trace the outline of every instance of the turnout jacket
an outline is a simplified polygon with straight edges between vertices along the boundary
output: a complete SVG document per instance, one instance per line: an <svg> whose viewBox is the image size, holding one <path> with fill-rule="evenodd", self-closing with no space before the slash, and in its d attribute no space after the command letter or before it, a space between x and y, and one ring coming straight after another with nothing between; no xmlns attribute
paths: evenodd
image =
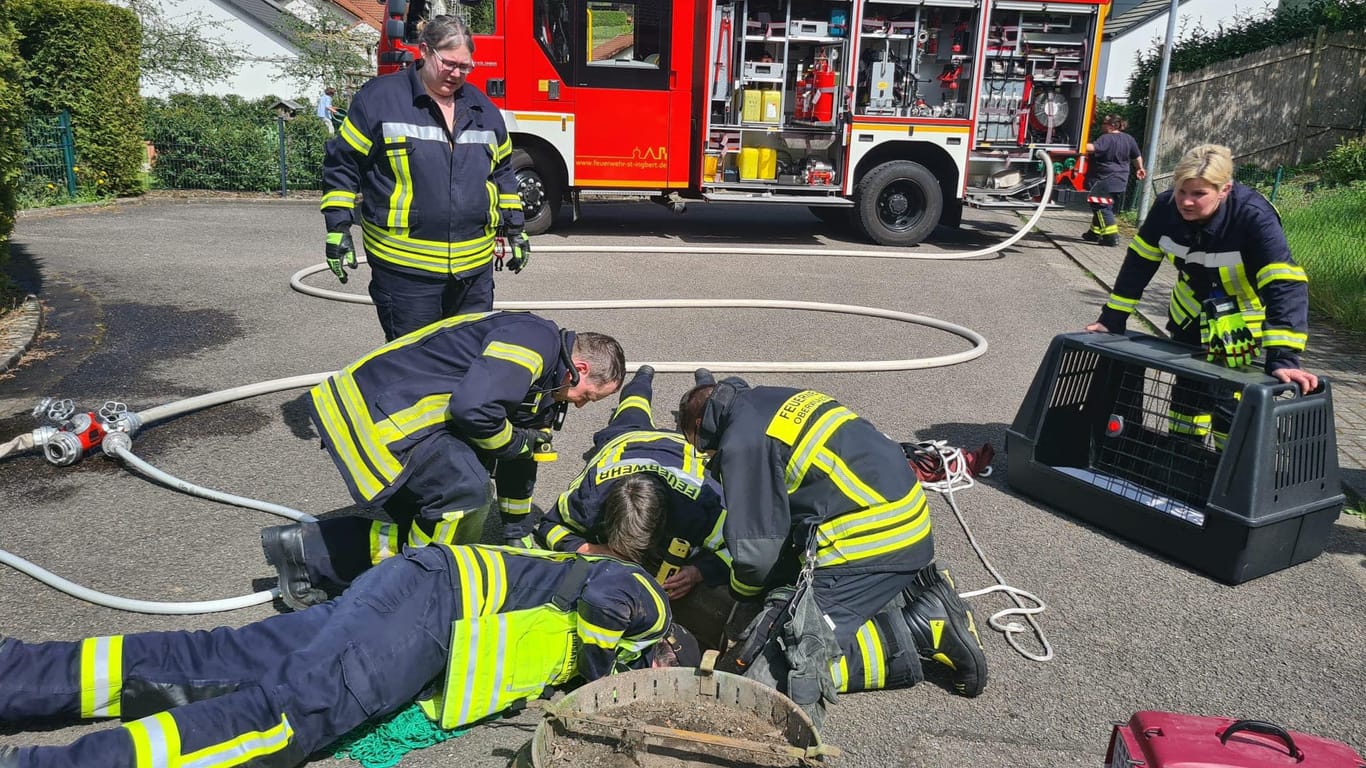
<svg viewBox="0 0 1366 768"><path fill-rule="evenodd" d="M1113 332L1121 332L1163 259L1171 261L1180 273L1170 298L1168 329L1177 340L1198 344L1202 301L1224 295L1235 299L1247 326L1265 351L1267 373L1283 368L1298 368L1308 337L1308 297L1306 273L1292 258L1277 212L1258 192L1235 181L1231 190L1208 223L1201 225L1182 220L1171 190L1160 194L1130 247L1099 321Z"/></svg>
<svg viewBox="0 0 1366 768"><path fill-rule="evenodd" d="M357 93L338 132L326 145L321 208L329 232L360 220L366 257L402 272L462 276L491 264L496 231L502 226L521 228L524 222L515 176L510 165L512 146L499 109L475 86L465 83L455 94L454 132L447 128L439 108L421 83L416 66L368 81ZM354 214L359 195L360 217Z"/></svg>
<svg viewBox="0 0 1366 768"><path fill-rule="evenodd" d="M388 343L320 383L310 393L311 416L354 498L361 503L377 503L401 484L413 446L437 430L449 430L487 458L506 459L520 455L526 441L513 427L549 427L556 408L551 392L562 384L569 369L575 335L536 315L519 311L464 314L440 321Z"/></svg>
<svg viewBox="0 0 1366 768"><path fill-rule="evenodd" d="M705 474L706 459L680 433L655 429L652 417L652 376L638 376L622 388L618 405L605 428L595 434L585 467L542 520L536 533L548 548L571 553L587 541L602 543L603 537L598 526L605 498L613 482L634 473L651 473L663 479L671 491L665 527L667 536L688 542L690 554L688 563L698 567L706 584L717 587L728 582L730 556L724 544L722 532L726 514L719 482Z"/></svg>
<svg viewBox="0 0 1366 768"><path fill-rule="evenodd" d="M931 521L926 497L900 445L829 396L810 390L765 386L750 388L743 380L731 378L718 383L704 410L700 432L704 449L717 449L708 466L720 476L729 508L722 533L732 558L731 590L743 598L790 580L808 548L814 552L814 567L853 573L915 571L933 560Z"/></svg>

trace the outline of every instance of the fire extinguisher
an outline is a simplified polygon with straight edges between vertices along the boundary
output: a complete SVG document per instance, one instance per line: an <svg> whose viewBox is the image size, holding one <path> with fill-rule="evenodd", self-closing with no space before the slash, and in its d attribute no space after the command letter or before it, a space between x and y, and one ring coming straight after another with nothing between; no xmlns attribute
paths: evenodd
<svg viewBox="0 0 1366 768"><path fill-rule="evenodd" d="M951 53L958 54L963 52L967 43L967 23L960 21L955 24L956 25L952 34Z"/></svg>

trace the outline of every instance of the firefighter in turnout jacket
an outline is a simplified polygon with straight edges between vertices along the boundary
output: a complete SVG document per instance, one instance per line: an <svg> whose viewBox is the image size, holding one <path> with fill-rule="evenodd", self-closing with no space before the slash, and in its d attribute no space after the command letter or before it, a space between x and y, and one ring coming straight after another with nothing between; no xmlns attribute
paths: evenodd
<svg viewBox="0 0 1366 768"><path fill-rule="evenodd" d="M736 377L715 383L704 380L685 395L680 408L680 426L693 445L713 454L708 467L720 477L729 509L722 534L732 557L731 589L740 599L766 597L766 608L745 631L735 663L749 676L778 686L818 720L835 692L908 686L923 679L920 657L952 668L954 690L968 696L978 695L986 684L986 663L972 614L935 562L927 499L900 445L826 394L783 387L751 387Z"/></svg>
<svg viewBox="0 0 1366 768"><path fill-rule="evenodd" d="M511 162L512 146L500 111L481 91L464 80L473 67L474 42L468 27L454 16L439 16L426 22L420 36L423 58L417 65L369 81L358 91L336 136L328 142L323 167L323 194L321 207L327 229L326 263L343 283L356 260L349 227L359 222L371 277L369 289L387 342L448 316L492 310L495 236L505 235L513 253L508 267L519 273L529 256L529 240L523 232L523 213Z"/></svg>
<svg viewBox="0 0 1366 768"><path fill-rule="evenodd" d="M1284 383L1294 383L1306 394L1318 387L1317 377L1301 368L1300 356L1308 340L1308 294L1306 273L1292 258L1277 212L1258 192L1232 180L1233 166L1229 148L1208 143L1189 150L1175 168L1172 189L1159 195L1127 253L1112 292L1096 323L1086 326L1089 331L1123 333L1146 288L1164 259L1171 261L1180 272L1170 298L1167 329L1176 341L1206 348L1210 357L1235 365L1251 359L1257 345L1265 354L1264 371ZM1169 431L1198 438L1211 434L1217 448L1226 439L1234 405L1228 395L1210 393L1197 382L1179 380L1172 392ZM1209 332L1214 325L1233 326L1247 339L1237 349L1226 344L1227 333Z"/></svg>
<svg viewBox="0 0 1366 768"><path fill-rule="evenodd" d="M123 726L94 732L62 747L0 747L0 768L162 768L168 766L295 766L362 723L401 710L418 698L424 712L444 729L465 726L505 710L574 678L595 679L621 670L646 667L671 621L666 599L656 582L633 562L657 548L666 492L655 479L642 476L625 480L605 502L606 543L580 555L495 547L434 545L405 551L361 575L338 599L300 612L276 615L240 628L192 632L169 631L31 644L0 636L0 721L12 723L48 718L122 718Z"/></svg>
<svg viewBox="0 0 1366 768"><path fill-rule="evenodd" d="M535 452L561 423L570 403L581 406L616 393L623 378L624 354L615 340L602 334L562 331L550 321L525 312L494 312L451 317L387 344L320 383L310 394L310 415L357 504L385 509L393 523L351 515L265 529L261 537L267 560L279 570L282 598L294 610L327 599L323 591L344 587L364 569L397 553L403 544L477 543L489 508L488 479L492 470L506 543L529 544L534 521L529 517L536 474Z"/></svg>

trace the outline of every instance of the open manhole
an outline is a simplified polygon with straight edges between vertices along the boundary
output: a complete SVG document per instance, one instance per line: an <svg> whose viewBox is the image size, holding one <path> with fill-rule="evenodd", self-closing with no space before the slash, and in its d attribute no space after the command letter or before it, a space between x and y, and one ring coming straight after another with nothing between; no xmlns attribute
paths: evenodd
<svg viewBox="0 0 1366 768"><path fill-rule="evenodd" d="M686 668L661 668L634 671L602 678L578 689L546 709L546 717L536 728L530 748L531 764L537 768L671 768L700 765L733 768L744 766L805 766L822 764L824 756L837 754L839 750L823 745L809 717L791 700L771 688L734 674Z"/></svg>

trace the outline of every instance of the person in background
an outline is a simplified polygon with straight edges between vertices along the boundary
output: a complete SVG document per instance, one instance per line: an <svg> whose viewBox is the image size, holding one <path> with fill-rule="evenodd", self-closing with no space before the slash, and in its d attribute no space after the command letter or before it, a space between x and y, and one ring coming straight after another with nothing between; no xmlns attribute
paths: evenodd
<svg viewBox="0 0 1366 768"><path fill-rule="evenodd" d="M1082 234L1082 238L1106 246L1117 245L1119 231L1114 212L1123 208L1131 166L1137 179L1143 181L1147 175L1139 147L1133 137L1124 132L1127 123L1117 114L1107 114L1102 121L1102 134L1085 146L1089 156L1088 177L1088 202L1093 212L1092 228Z"/></svg>
<svg viewBox="0 0 1366 768"><path fill-rule="evenodd" d="M337 108L333 104L333 98L336 90L332 87L327 87L318 102L316 112L317 117L324 123L329 137L335 133L334 122L334 116L337 112Z"/></svg>

